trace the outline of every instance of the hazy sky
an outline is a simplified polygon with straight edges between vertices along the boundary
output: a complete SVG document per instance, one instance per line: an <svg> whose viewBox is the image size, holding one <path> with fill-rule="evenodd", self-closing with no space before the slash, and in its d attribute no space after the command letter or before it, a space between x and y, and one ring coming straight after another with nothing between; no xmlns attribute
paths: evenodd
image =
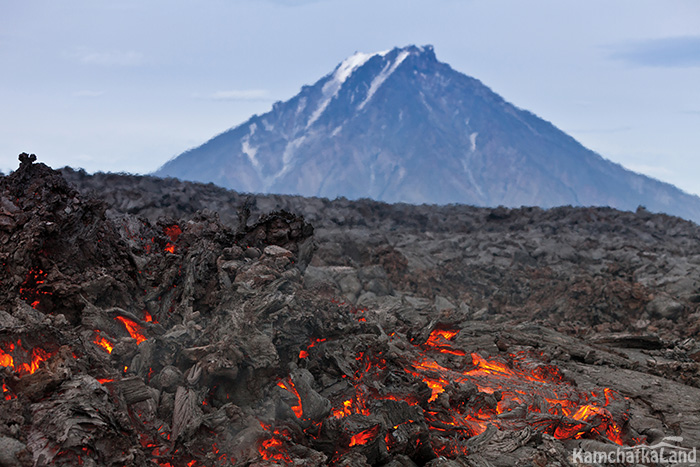
<svg viewBox="0 0 700 467"><path fill-rule="evenodd" d="M631 168L700 195L700 1L648 0L523 1L519 0L149 0L145 1L55 0L0 0L0 170L15 169L19 152L32 152L54 168L68 165L94 171L150 172L177 154L270 109L274 101L291 99L305 83L310 85L355 51L374 52L411 44L433 44L438 59L484 83L507 100L551 122L603 156Z"/></svg>

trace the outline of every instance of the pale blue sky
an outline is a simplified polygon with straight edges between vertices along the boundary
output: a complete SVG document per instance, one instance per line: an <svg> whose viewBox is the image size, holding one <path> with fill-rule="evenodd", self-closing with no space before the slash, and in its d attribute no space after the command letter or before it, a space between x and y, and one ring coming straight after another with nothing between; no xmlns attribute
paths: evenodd
<svg viewBox="0 0 700 467"><path fill-rule="evenodd" d="M33 152L53 167L69 165L87 170L149 172L180 152L271 108L273 101L290 99L305 83L310 85L355 51L374 52L411 44L433 44L438 59L479 80L511 102L550 121L602 156L695 193L700 193L700 4L695 0L560 1L523 0L154 0L140 1L60 0L0 1L0 170L15 169L19 151Z"/></svg>

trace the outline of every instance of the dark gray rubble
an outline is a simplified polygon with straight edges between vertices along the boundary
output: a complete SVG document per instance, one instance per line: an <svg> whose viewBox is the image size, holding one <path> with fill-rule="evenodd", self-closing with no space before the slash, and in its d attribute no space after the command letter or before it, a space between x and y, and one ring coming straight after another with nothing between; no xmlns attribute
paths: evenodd
<svg viewBox="0 0 700 467"><path fill-rule="evenodd" d="M0 349L13 355L17 364L0 372L4 388L0 424L0 464L5 465L370 465L573 465L573 449L613 449L617 446L587 425L580 440L553 437L558 408L540 415L523 406L492 418L484 432L471 435L446 423L447 417L477 407L494 411L501 394L488 394L471 383L452 382L434 401L424 380L408 372L423 357L458 372L473 369L472 353L515 368L549 368L568 390L593 396L608 388L614 396L607 409L621 428L624 443L654 443L670 435L684 437L683 446L700 446L700 413L697 264L700 260L697 225L673 217L596 208L494 210L462 206L415 206L271 196L245 196L208 186L121 175L87 175L64 169L68 183L49 167L26 161L19 170L1 180L0 253L5 267L0 272ZM426 346L433 332L442 328L458 331L445 347L466 355L443 354ZM341 417L332 414L363 390L365 407ZM18 369L37 347L48 356L32 373ZM132 337L123 320L135 323L143 337ZM112 347L111 354L95 342L102 336ZM367 433L362 443L351 436Z"/></svg>

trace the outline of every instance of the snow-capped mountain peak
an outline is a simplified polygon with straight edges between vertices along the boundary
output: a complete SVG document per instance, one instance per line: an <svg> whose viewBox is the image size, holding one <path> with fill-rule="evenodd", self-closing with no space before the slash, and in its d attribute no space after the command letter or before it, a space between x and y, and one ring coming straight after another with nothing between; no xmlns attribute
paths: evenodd
<svg viewBox="0 0 700 467"><path fill-rule="evenodd" d="M431 203L456 203L515 206L604 205L631 210L642 204L651 210L676 214L700 221L700 199L668 185L627 170L590 151L546 121L509 103L478 81L438 61L431 46L410 46L377 53L354 53L310 87L306 86L288 101L275 104L270 112L252 119L169 161L155 174L218 184L238 191L283 193L310 196L361 198L367 197L390 202Z"/></svg>

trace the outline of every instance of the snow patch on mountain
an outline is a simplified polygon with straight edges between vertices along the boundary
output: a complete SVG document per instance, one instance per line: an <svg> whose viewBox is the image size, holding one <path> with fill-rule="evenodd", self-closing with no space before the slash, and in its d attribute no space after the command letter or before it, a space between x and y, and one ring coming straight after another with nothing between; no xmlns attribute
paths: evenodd
<svg viewBox="0 0 700 467"><path fill-rule="evenodd" d="M307 129L318 120L330 103L336 96L340 90L343 84L352 73L363 65L376 54L366 54L358 52L353 55L342 62L336 69L331 77L324 85L322 89L322 96L320 104L311 116L306 126Z"/></svg>
<svg viewBox="0 0 700 467"><path fill-rule="evenodd" d="M249 128L249 134L244 137L241 142L241 147L242 151L248 158L255 169L257 170L260 168L260 164L256 157L257 151L257 147L250 146L250 139L255 133L257 126L255 123L252 123Z"/></svg>
<svg viewBox="0 0 700 467"><path fill-rule="evenodd" d="M275 174L265 179L265 189L267 190L280 178L286 174L292 169L295 155L299 148L302 146L306 139L306 135L303 135L288 142L283 153L282 158L283 167Z"/></svg>
<svg viewBox="0 0 700 467"><path fill-rule="evenodd" d="M402 51L392 63L387 63L383 70L375 77L371 84L366 97L362 103L358 106L358 110L362 110L371 99L375 93L386 80L411 53L407 51Z"/></svg>
<svg viewBox="0 0 700 467"><path fill-rule="evenodd" d="M474 152L476 149L476 139L478 135L478 132L474 132L469 135L470 144L470 148L471 152Z"/></svg>

